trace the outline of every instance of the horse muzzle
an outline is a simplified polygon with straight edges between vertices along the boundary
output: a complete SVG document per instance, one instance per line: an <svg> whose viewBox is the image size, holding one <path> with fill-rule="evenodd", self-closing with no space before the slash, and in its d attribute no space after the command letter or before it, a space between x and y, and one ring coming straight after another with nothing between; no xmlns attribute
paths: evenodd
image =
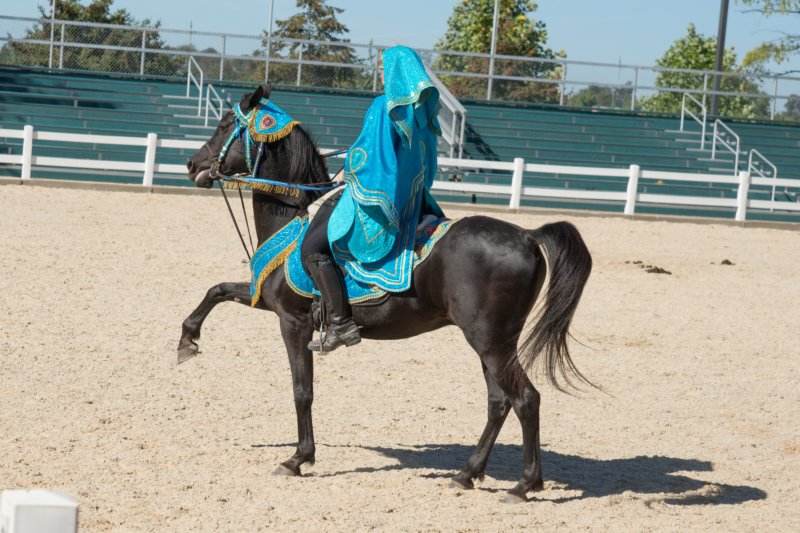
<svg viewBox="0 0 800 533"><path fill-rule="evenodd" d="M214 180L214 177L212 177L212 169L210 168L200 171L194 178L195 186L203 188L212 188Z"/></svg>

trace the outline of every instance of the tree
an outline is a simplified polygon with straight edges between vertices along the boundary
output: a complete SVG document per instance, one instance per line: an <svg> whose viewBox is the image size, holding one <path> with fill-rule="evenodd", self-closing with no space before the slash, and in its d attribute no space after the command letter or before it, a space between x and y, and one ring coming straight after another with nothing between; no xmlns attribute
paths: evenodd
<svg viewBox="0 0 800 533"><path fill-rule="evenodd" d="M686 35L675 41L662 57L656 61L658 66L667 68L699 70L714 70L716 49L716 38L704 36L698 33L694 24L689 24ZM719 96L719 115L750 118L769 117L769 103L767 95L759 91L758 86L753 82L745 78L733 76L721 76L720 91L734 93L744 93L762 96ZM659 88L680 89L674 92L662 91L649 98L643 99L640 104L643 109L654 111L681 112L682 90L703 90L706 82L708 91L713 89L713 76L704 81L704 75L694 72L679 72L661 71L656 75L655 86ZM723 57L723 72L741 72L740 68L736 66L737 58L733 48L726 48Z"/></svg>
<svg viewBox="0 0 800 533"><path fill-rule="evenodd" d="M785 107L785 111L781 114L781 118L792 120L800 120L800 95L794 94L788 97Z"/></svg>
<svg viewBox="0 0 800 533"><path fill-rule="evenodd" d="M553 59L565 56L564 52L555 52L546 46L547 32L545 23L539 20L533 20L528 14L537 10L535 0L500 0L496 49L497 54L530 58ZM435 45L436 50L488 54L491 50L494 0L462 0L455 5L445 34ZM489 59L441 53L435 63L435 67L450 74L443 75L442 79L456 96L475 98L485 98L487 93L487 79L459 76L455 73L489 73ZM551 82L534 82L510 80L494 80L492 98L520 101L559 102L559 86ZM494 75L531 78L560 79L561 70L558 64L506 59L497 59L494 66Z"/></svg>
<svg viewBox="0 0 800 533"><path fill-rule="evenodd" d="M775 40L765 42L747 53L742 62L743 66L750 68L763 69L765 64L771 61L779 64L785 61L794 54L800 53L800 33L788 33ZM751 7L750 11L757 12L767 17L775 15L800 15L800 0L738 0L743 4Z"/></svg>
<svg viewBox="0 0 800 533"><path fill-rule="evenodd" d="M66 68L75 68L98 71L136 73L140 71L141 53L67 46L63 48L63 58L59 56L60 26L56 25L56 47L54 51L54 64L62 64ZM59 0L56 4L55 19L62 20L103 23L140 27L157 27L161 24L147 19L138 22L126 9L112 10L113 0L94 0L87 5L81 4L79 0ZM70 42L138 48L142 47L142 31L136 31L95 27L72 26L66 25L64 29L65 42ZM50 58L50 45L20 43L13 41L0 52L5 62L26 66L48 66ZM156 67L160 74L166 69L171 70L184 62L150 53L146 58L146 72ZM27 30L24 40L50 41L51 26L49 22L36 24ZM145 47L151 49L159 49L165 47L158 31L148 31L145 35ZM40 5L38 8L42 18L50 18L50 6L44 7Z"/></svg>
<svg viewBox="0 0 800 533"><path fill-rule="evenodd" d="M296 6L300 11L287 19L276 21L277 30L273 32L273 38L270 43L270 57L288 58L298 60L302 56L303 61L318 61L350 65L359 64L359 60L353 49L345 44L350 42L343 37L350 30L336 18L344 9L327 5L325 0L296 0ZM362 69L316 65L302 65L302 79L315 86L352 88L357 85ZM295 83L297 74L297 66L293 64L279 63L271 63L269 78L274 83ZM301 43L280 41L282 39L296 39L342 43L341 45ZM266 47L269 40L268 32L263 32L262 45Z"/></svg>
<svg viewBox="0 0 800 533"><path fill-rule="evenodd" d="M581 107L599 107L622 108L629 108L631 103L633 89L626 87L610 87L595 85L590 85L575 94L569 96L568 101L569 105Z"/></svg>

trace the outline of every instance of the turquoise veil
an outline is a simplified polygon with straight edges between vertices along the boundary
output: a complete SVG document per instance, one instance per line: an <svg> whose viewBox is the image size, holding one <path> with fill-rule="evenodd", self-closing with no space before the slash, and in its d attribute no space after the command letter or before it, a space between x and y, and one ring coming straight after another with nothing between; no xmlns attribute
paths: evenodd
<svg viewBox="0 0 800 533"><path fill-rule="evenodd" d="M384 50L383 57L385 105L393 124L407 147L412 140L414 128L412 122L416 122L418 127L422 128L426 126L437 135L441 134L437 118L439 103L439 94L430 78L420 57L414 50L402 45Z"/></svg>

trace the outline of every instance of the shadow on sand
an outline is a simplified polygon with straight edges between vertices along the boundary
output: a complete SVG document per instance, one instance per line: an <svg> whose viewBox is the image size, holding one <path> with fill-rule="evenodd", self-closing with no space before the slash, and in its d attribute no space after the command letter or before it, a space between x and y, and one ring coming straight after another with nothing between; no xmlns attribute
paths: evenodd
<svg viewBox="0 0 800 533"><path fill-rule="evenodd" d="M653 495L652 500L673 505L728 505L764 499L768 496L763 490L751 486L713 483L690 477L686 472L712 472L714 467L710 461L659 456L642 456L618 459L593 459L543 450L542 457L545 483L554 482L560 492L566 492L563 497L546 497L548 501L559 503L577 500L618 495L629 492L641 495ZM397 464L378 467L366 467L319 475L323 477L349 474L414 469L441 471L423 474L430 478L449 478L462 469L474 447L460 444L406 446L396 447L342 446L317 444L329 447L352 447L375 452L397 461ZM497 444L494 448L486 471L487 475L502 481L515 482L521 473L521 445ZM254 445L254 447L272 447L272 445ZM483 488L494 492L498 490Z"/></svg>

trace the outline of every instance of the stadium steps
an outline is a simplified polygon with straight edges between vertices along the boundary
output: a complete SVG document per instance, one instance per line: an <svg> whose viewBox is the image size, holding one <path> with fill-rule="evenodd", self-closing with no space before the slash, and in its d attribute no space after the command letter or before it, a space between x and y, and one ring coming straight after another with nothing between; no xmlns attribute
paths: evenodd
<svg viewBox="0 0 800 533"><path fill-rule="evenodd" d="M625 168L638 163L643 169L682 172L707 172L721 161L698 161L698 155L708 155L688 150L699 138L678 138L668 131L679 127L677 118L518 105L508 106L466 101L468 113L465 152L467 158L509 161L522 156L527 163ZM204 116L197 116L196 97L186 98L186 82L128 79L76 74L51 73L0 67L0 127L19 128L27 122L42 130L144 137L150 131L164 138L207 140L216 124L204 125ZM334 148L350 146L357 136L373 96L365 93L324 93L319 91L275 88L270 98L303 124L321 147ZM733 125L747 147L755 147L779 166L780 177L800 179L800 127L744 124ZM130 147L36 142L34 154L122 161L142 161L143 147ZM627 178L595 178L583 176L525 174L524 186L588 190L626 191ZM735 199L735 186L642 180L639 191ZM35 170L34 176L141 183L140 173L106 173L43 168ZM510 184L511 172L480 171L442 171L442 179L454 176L470 183ZM531 199L524 199L523 205L620 210L619 204ZM507 205L507 196L448 193L436 197L461 201ZM719 216L732 217L731 210L659 207L637 208L637 212L715 213ZM182 164L194 150L158 149L157 163ZM214 84L223 99L235 103L253 88ZM1 153L21 153L21 139L4 139ZM188 184L184 176L156 176L156 183ZM760 198L772 193L767 187L753 187L750 198ZM340 169L343 159L333 158L328 162L331 172ZM0 175L14 175L7 167L0 169Z"/></svg>

